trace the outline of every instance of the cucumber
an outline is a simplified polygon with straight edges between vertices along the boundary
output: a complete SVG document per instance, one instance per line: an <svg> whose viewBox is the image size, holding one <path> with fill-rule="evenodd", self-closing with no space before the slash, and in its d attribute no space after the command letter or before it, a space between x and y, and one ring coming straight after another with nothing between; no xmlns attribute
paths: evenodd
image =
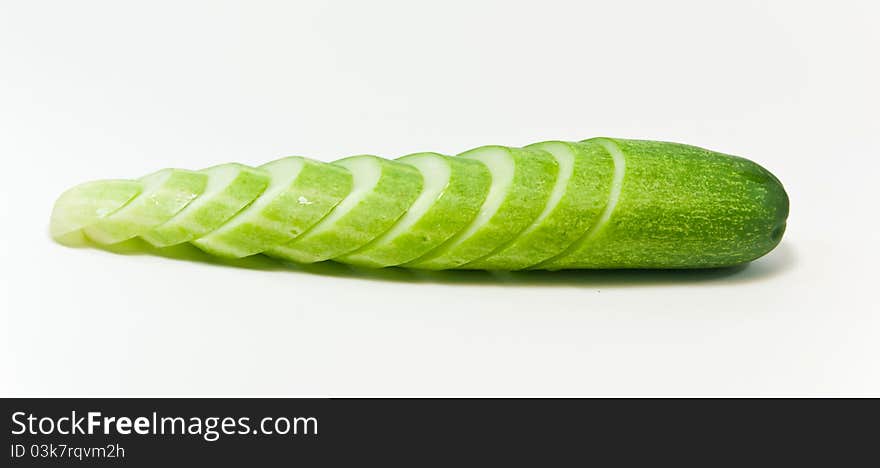
<svg viewBox="0 0 880 468"><path fill-rule="evenodd" d="M55 203L50 220L50 234L60 243L67 245L80 245L84 240L81 229L89 226L126 205L142 191L143 185L140 181L126 180L103 180L84 183L76 186L64 192Z"/></svg>
<svg viewBox="0 0 880 468"><path fill-rule="evenodd" d="M492 176L492 184L486 199L477 216L470 224L441 246L412 262L406 263L407 267L436 270L460 267L487 254L515 237L539 215L548 199L558 173L558 166L554 158L546 152L497 146L484 146L461 154L457 157L473 159L484 163L489 169Z"/></svg>
<svg viewBox="0 0 880 468"><path fill-rule="evenodd" d="M84 234L100 244L113 244L138 236L159 247L189 242L210 253L230 258L260 253L304 264L329 260L361 266L439 269L541 270L631 268L707 268L742 264L767 254L782 240L789 210L789 199L780 181L760 165L742 158L677 143L601 138L575 142L549 141L522 148L483 146L453 157L421 152L392 161L372 156L357 156L326 164L299 157L284 158L254 169L229 164L196 172L169 168L135 181L106 180L79 185L60 195L51 216L50 234L61 243L74 244Z"/></svg>
<svg viewBox="0 0 880 468"><path fill-rule="evenodd" d="M559 173L549 199L540 215L519 235L484 258L462 265L463 269L519 270L536 264L558 254L582 236L590 226L594 224L605 206L612 183L614 168L612 157L604 147L595 143L572 143L553 141L528 145L528 149L542 150L554 156L559 167Z"/></svg>
<svg viewBox="0 0 880 468"><path fill-rule="evenodd" d="M616 167L614 186L603 215L586 236L557 257L536 265L536 269L672 268L709 268L745 263L766 254L779 243L784 232L789 208L789 200L780 182L770 172L749 160L688 145L663 142L598 138L591 140L604 146L614 155Z"/></svg>
<svg viewBox="0 0 880 468"><path fill-rule="evenodd" d="M387 232L367 245L336 260L356 265L371 267L382 267L402 264L421 256L449 239L474 219L488 194L492 179L488 169L480 162L464 158L455 158L434 153L419 153L398 158L397 161L414 166L421 173L425 186L422 192L403 217Z"/></svg>
<svg viewBox="0 0 880 468"><path fill-rule="evenodd" d="M197 172L179 169L165 169L139 179L144 188L139 195L121 208L84 228L85 235L96 243L110 245L131 239L147 232L170 219L203 192L207 184L207 175Z"/></svg>
<svg viewBox="0 0 880 468"><path fill-rule="evenodd" d="M270 162L258 168L269 176L269 183L265 191L248 206L221 227L206 235L193 241L194 245L210 254L230 258L240 258L262 252L273 247L287 243L313 226L341 201L350 190L350 176L347 171L341 170L331 165L298 157L289 157Z"/></svg>
<svg viewBox="0 0 880 468"><path fill-rule="evenodd" d="M176 215L169 220L140 236L155 247L166 247L190 241L217 229L233 216L259 196L268 185L269 177L265 172L236 163L231 163L212 167L199 171L207 175L208 181L204 192Z"/></svg>
<svg viewBox="0 0 880 468"><path fill-rule="evenodd" d="M369 155L360 155L337 161L333 164L349 170L353 176L353 184L351 192L332 212L309 231L293 241L266 251L269 256L301 263L313 263L344 255L360 248L387 231L401 217L420 194L423 182L419 171L409 165Z"/></svg>

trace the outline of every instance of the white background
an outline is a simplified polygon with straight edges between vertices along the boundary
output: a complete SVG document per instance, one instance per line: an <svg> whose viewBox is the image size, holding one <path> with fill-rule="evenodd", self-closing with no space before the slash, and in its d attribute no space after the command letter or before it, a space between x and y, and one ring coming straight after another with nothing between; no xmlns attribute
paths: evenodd
<svg viewBox="0 0 880 468"><path fill-rule="evenodd" d="M7 395L217 395L880 395L880 320L877 300L878 226L877 170L880 166L880 9L877 2L472 1L228 2L3 1L0 7L0 135L2 222L0 392ZM63 247L50 241L46 227L54 198L69 186L95 178L136 177L166 166L198 168L229 161L255 164L296 153L327 160L361 152L393 157L421 150L455 153L483 144L523 145L547 139L584 139L595 135L679 141L748 157L779 175L791 197L790 225L780 248L745 269L721 272L466 274L421 275L394 270L373 274L332 266L301 272L258 259L236 266Z"/></svg>

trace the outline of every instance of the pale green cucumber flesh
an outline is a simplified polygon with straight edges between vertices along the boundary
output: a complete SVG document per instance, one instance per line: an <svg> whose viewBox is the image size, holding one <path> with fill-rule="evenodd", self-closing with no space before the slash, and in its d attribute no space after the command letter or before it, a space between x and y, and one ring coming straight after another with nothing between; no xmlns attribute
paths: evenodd
<svg viewBox="0 0 880 468"><path fill-rule="evenodd" d="M144 240L157 247L166 247L190 241L217 229L261 194L268 184L269 176L263 171L239 164L231 163L212 167L198 171L208 176L208 181L204 192L170 220L141 235Z"/></svg>
<svg viewBox="0 0 880 468"><path fill-rule="evenodd" d="M271 162L258 168L269 174L270 182L265 191L252 203L219 228L191 243L212 254L225 257L238 258L256 254L291 241L314 225L339 203L349 190L350 174L332 165L299 157L288 157Z"/></svg>
<svg viewBox="0 0 880 468"><path fill-rule="evenodd" d="M486 257L462 266L466 269L517 270L529 267L560 253L584 234L596 221L607 201L612 183L614 168L612 158L605 148L595 143L574 143L553 141L534 144L525 147L534 150L545 151L555 158L559 166L559 173L549 199L541 214L518 236Z"/></svg>
<svg viewBox="0 0 880 468"><path fill-rule="evenodd" d="M593 139L616 152L626 161L617 199L608 201L613 206L606 219L581 242L565 253L538 266L543 269L602 268L698 268L728 266L750 261L767 253L780 241L788 211L788 198L777 179L762 167L748 160L691 146L664 142L611 139Z"/></svg>
<svg viewBox="0 0 880 468"><path fill-rule="evenodd" d="M425 186L420 195L406 213L389 231L362 248L350 254L333 259L341 262L370 267L381 267L399 265L419 257L447 240L469 224L477 214L485 199L491 184L491 176L487 168L480 162L464 158L455 158L434 153L418 153L400 158L396 161L416 167L421 173Z"/></svg>
<svg viewBox="0 0 880 468"><path fill-rule="evenodd" d="M50 222L50 233L54 239L60 243L70 245L78 245L83 243L82 229L113 213L124 206L136 197L142 191L142 183L132 180L99 180L78 185L64 192L54 204Z"/></svg>
<svg viewBox="0 0 880 468"><path fill-rule="evenodd" d="M143 191L123 207L97 221L83 230L86 236L97 243L109 245L125 241L140 235L169 220L203 192L207 184L207 176L201 173L180 169L165 169L149 175L139 180L143 186Z"/></svg>
<svg viewBox="0 0 880 468"><path fill-rule="evenodd" d="M333 163L349 170L353 176L352 192L327 216L306 233L290 242L267 251L267 255L302 263L312 263L330 259L347 254L367 244L391 228L419 196L424 184L419 171L409 165L368 155L347 158Z"/></svg>
<svg viewBox="0 0 880 468"><path fill-rule="evenodd" d="M405 266L426 269L443 269L456 268L484 256L514 238L540 214L549 197L558 173L558 165L553 157L543 152L497 146L485 146L463 153L457 157L473 159L484 163L492 174L492 183L488 195L478 214L470 224L442 245Z"/></svg>

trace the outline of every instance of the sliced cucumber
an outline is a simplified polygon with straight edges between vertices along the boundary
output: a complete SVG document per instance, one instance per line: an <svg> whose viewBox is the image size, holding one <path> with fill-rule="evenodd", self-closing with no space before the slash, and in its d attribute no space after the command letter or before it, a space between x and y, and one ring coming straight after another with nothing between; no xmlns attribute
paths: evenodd
<svg viewBox="0 0 880 468"><path fill-rule="evenodd" d="M438 269L456 268L486 255L515 237L541 213L552 191L558 172L558 166L554 158L546 152L498 146L485 146L463 153L457 157L480 161L487 166L492 176L492 183L485 201L475 219L465 228L439 247L404 266L426 269Z"/></svg>
<svg viewBox="0 0 880 468"><path fill-rule="evenodd" d="M612 183L614 168L612 157L604 147L594 142L578 143L552 141L530 145L525 148L545 151L555 158L559 166L559 174L544 210L535 221L515 238L488 256L462 266L462 269L517 270L529 267L560 253L582 236L597 219L606 204Z"/></svg>
<svg viewBox="0 0 880 468"><path fill-rule="evenodd" d="M357 251L333 260L362 266L379 267L398 265L415 259L441 244L470 223L479 211L491 186L491 176L487 168L481 162L464 158L455 158L434 153L419 153L398 158L397 161L414 166L421 174L425 185L420 195L401 219L387 232Z"/></svg>
<svg viewBox="0 0 880 468"><path fill-rule="evenodd" d="M349 170L353 176L353 184L351 192L330 214L302 236L284 245L270 249L266 253L271 256L302 263L311 263L337 257L359 249L391 228L419 196L423 185L422 178L418 170L409 165L368 155L347 158L333 163Z"/></svg>
<svg viewBox="0 0 880 468"><path fill-rule="evenodd" d="M202 236L218 228L225 222L257 198L268 185L269 177L265 172L241 164L231 163L216 166L199 171L208 176L208 181L204 192L174 217L141 236L144 240L157 247L166 247L187 242Z"/></svg>
<svg viewBox="0 0 880 468"><path fill-rule="evenodd" d="M269 175L269 183L265 191L252 203L222 226L209 234L193 241L194 245L207 252L218 256L238 258L260 253L270 248L287 243L314 225L339 203L349 191L351 177L344 169L328 164L297 157L287 157L266 164L258 168Z"/></svg>
<svg viewBox="0 0 880 468"><path fill-rule="evenodd" d="M66 191L60 196L54 205L50 221L50 233L54 239L60 243L68 245L75 245L83 243L82 229L113 213L124 206L136 197L142 191L142 185L139 181L127 180L101 180L81 184Z"/></svg>
<svg viewBox="0 0 880 468"><path fill-rule="evenodd" d="M781 239L788 213L788 198L778 180L762 167L748 160L687 145L664 142L599 138L591 140L604 145L615 158L615 176L608 202L601 216L584 238L556 257L536 266L542 269L587 268L705 268L737 264L752 260L770 251Z"/></svg>
<svg viewBox="0 0 880 468"><path fill-rule="evenodd" d="M62 243L75 243L85 235L102 244L116 244L139 235L162 247L189 240L212 253L235 258L259 252L303 263L332 259L365 266L400 266L427 269L472 269L705 268L743 264L767 253L780 242L785 229L790 202L779 180L762 167L746 159L677 143L601 138L575 143L547 142L520 149L492 146L477 148L454 158L433 154L415 154L393 161L363 155L328 164L290 157L252 170L252 183L233 189L244 171L236 165L199 171L164 170L135 181L101 181L84 184L64 193L53 207L50 231ZM259 183L260 174L269 181L265 191Z"/></svg>
<svg viewBox="0 0 880 468"><path fill-rule="evenodd" d="M115 244L138 236L169 220L203 192L207 184L207 175L197 172L179 169L165 169L144 177L139 180L143 187L142 192L125 206L83 229L86 236L100 244Z"/></svg>

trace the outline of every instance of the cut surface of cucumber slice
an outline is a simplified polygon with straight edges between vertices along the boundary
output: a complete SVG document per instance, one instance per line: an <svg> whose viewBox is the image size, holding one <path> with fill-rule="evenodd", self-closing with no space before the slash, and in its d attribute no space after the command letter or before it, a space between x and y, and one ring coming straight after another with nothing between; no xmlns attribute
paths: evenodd
<svg viewBox="0 0 880 468"><path fill-rule="evenodd" d="M142 191L142 183L132 180L99 180L78 185L64 192L58 199L53 208L50 223L50 233L53 238L60 243L68 245L82 245L85 240L82 234L82 229L113 213L124 206L136 197Z"/></svg>
<svg viewBox="0 0 880 468"><path fill-rule="evenodd" d="M258 197L268 185L269 177L265 172L241 164L231 163L212 167L198 171L207 175L208 181L204 192L172 218L141 236L144 240L157 247L166 247L190 241L216 229Z"/></svg>
<svg viewBox="0 0 880 468"><path fill-rule="evenodd" d="M398 162L409 164L418 169L424 181L424 189L406 213L389 231L357 251L334 260L361 266L378 267L398 265L417 258L447 240L464 227L475 217L487 195L491 182L491 176L485 166L480 162L464 158L455 158L435 153L418 153L398 158Z"/></svg>
<svg viewBox="0 0 880 468"><path fill-rule="evenodd" d="M492 183L485 201L476 217L468 226L439 247L405 266L427 269L440 269L455 268L482 257L514 238L540 214L549 197L558 173L558 165L552 156L544 152L498 146L485 146L462 153L458 157L476 160L486 165L492 176Z"/></svg>
<svg viewBox="0 0 880 468"><path fill-rule="evenodd" d="M626 171L626 158L614 141L603 138L597 138L581 142L587 144L596 144L605 149L612 158L613 170L613 175L607 199L601 212L596 220L581 237L557 255L535 265L535 268L552 270L563 268L570 264L573 258L584 258L585 252L589 252L591 245L604 229L616 208L621 192Z"/></svg>
<svg viewBox="0 0 880 468"><path fill-rule="evenodd" d="M330 259L355 251L386 232L401 217L417 198L422 190L423 182L418 170L409 165L369 155L361 155L343 159L332 163L350 171L353 177L352 189L346 198L314 227L298 238L284 245L270 249L266 253L271 256L301 263L311 263Z"/></svg>
<svg viewBox="0 0 880 468"><path fill-rule="evenodd" d="M252 203L215 231L192 242L196 246L212 254L225 257L239 258L259 253L292 240L314 225L334 207L348 191L349 174L331 165L298 157L289 157L270 162L258 168L269 175L269 184L264 192Z"/></svg>
<svg viewBox="0 0 880 468"><path fill-rule="evenodd" d="M595 143L577 143L553 141L530 145L526 148L550 153L556 160L559 167L559 174L544 210L532 223L514 239L486 257L462 266L463 269L517 270L529 267L560 253L577 240L596 222L608 200L611 189L614 170L613 158L604 147Z"/></svg>
<svg viewBox="0 0 880 468"><path fill-rule="evenodd" d="M115 244L138 236L169 220L203 192L207 184L207 176L202 173L180 169L165 169L139 179L143 186L141 193L123 207L83 229L86 236L99 244Z"/></svg>

